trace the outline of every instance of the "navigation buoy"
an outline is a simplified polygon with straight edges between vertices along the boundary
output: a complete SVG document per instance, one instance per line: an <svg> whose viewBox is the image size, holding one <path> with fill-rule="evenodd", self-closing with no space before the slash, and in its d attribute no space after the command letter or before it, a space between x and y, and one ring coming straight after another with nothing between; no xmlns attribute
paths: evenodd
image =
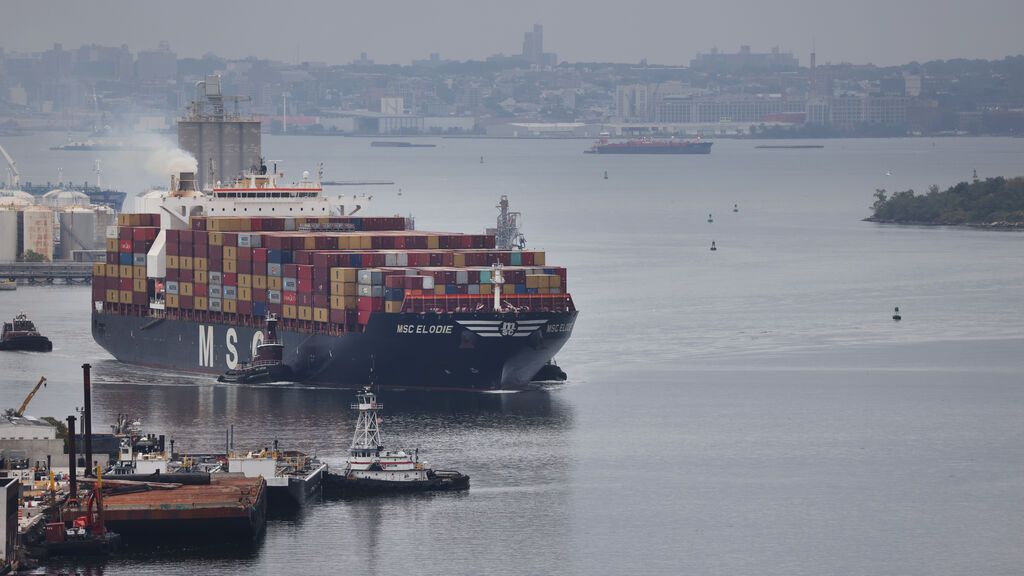
<svg viewBox="0 0 1024 576"><path fill-rule="evenodd" d="M894 310L894 315L893 313L892 319L895 321L899 321L903 318L901 316L899 307L897 305Z"/></svg>
<svg viewBox="0 0 1024 576"><path fill-rule="evenodd" d="M734 213L738 213L738 204L734 204L734 208L733 211Z"/></svg>
<svg viewBox="0 0 1024 576"><path fill-rule="evenodd" d="M713 219L712 214L709 213L707 221L709 223L713 223Z"/></svg>
<svg viewBox="0 0 1024 576"><path fill-rule="evenodd" d="M712 241L710 249L712 251L717 251L717 248L715 242L716 241Z"/></svg>
<svg viewBox="0 0 1024 576"><path fill-rule="evenodd" d="M606 171L604 171L604 174L603 179L607 180L608 178L608 172Z"/></svg>

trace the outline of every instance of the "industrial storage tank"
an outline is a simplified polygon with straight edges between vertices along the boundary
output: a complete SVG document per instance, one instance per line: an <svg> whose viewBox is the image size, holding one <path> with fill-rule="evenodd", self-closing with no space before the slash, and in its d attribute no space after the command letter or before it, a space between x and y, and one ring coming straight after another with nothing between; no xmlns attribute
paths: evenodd
<svg viewBox="0 0 1024 576"><path fill-rule="evenodd" d="M20 212L22 223L22 254L26 254L31 251L42 256L45 261L52 261L54 249L54 220L53 213L49 208L41 206L28 206Z"/></svg>
<svg viewBox="0 0 1024 576"><path fill-rule="evenodd" d="M16 209L4 207L0 204L0 262L11 262L17 260L19 243L18 238L18 221L19 213Z"/></svg>
<svg viewBox="0 0 1024 576"><path fill-rule="evenodd" d="M95 244L97 215L91 208L80 206L73 206L63 210L58 213L60 243L57 258L61 260L71 260L73 256L72 252L76 250L91 250L102 249Z"/></svg>
<svg viewBox="0 0 1024 576"><path fill-rule="evenodd" d="M59 209L74 206L87 206L91 203L89 197L83 193L70 190L55 189L48 192L42 196L41 203L42 204L54 209Z"/></svg>
<svg viewBox="0 0 1024 576"><path fill-rule="evenodd" d="M35 203L35 197L28 193L20 190L0 189L0 207L4 206L21 207L32 205Z"/></svg>

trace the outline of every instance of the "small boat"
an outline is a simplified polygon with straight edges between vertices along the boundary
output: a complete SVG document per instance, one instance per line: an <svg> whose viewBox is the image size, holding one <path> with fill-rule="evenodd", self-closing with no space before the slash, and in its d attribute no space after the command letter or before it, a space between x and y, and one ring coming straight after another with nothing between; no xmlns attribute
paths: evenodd
<svg viewBox="0 0 1024 576"><path fill-rule="evenodd" d="M256 355L251 362L242 363L218 377L218 382L241 383L245 384L254 383L267 383L291 380L293 376L290 367L283 363L283 345L277 335L277 317L273 314L269 314L266 319L266 338L256 347Z"/></svg>
<svg viewBox="0 0 1024 576"><path fill-rule="evenodd" d="M3 324L2 336L0 334L0 350L16 351L14 350L48 352L52 350L52 344L50 340L38 332L33 322L22 312L15 317L12 322Z"/></svg>
<svg viewBox="0 0 1024 576"><path fill-rule="evenodd" d="M567 375L552 359L543 365L540 370L536 373L532 379L533 382L540 382L563 381L567 380Z"/></svg>
<svg viewBox="0 0 1024 576"><path fill-rule="evenodd" d="M16 281L4 279L5 280L0 280L0 291L12 291L17 289L17 285Z"/></svg>
<svg viewBox="0 0 1024 576"><path fill-rule="evenodd" d="M377 402L376 395L367 387L357 393L357 403L350 406L359 413L346 467L341 474L327 473L324 485L325 493L346 496L352 495L403 492L444 491L465 490L469 488L469 476L455 471L435 470L428 467L427 463L419 461L418 450L411 454L403 450L394 451L385 449L381 440L380 425L382 421L378 413L384 406Z"/></svg>

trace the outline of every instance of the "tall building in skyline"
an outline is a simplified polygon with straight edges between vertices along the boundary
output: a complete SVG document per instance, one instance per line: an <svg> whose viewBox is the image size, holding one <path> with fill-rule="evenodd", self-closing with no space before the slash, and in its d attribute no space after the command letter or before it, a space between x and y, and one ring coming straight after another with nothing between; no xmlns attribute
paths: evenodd
<svg viewBox="0 0 1024 576"><path fill-rule="evenodd" d="M532 31L525 32L523 41L522 58L532 66L543 68L557 66L557 55L553 53L548 53L544 52L543 27L541 24L535 24Z"/></svg>

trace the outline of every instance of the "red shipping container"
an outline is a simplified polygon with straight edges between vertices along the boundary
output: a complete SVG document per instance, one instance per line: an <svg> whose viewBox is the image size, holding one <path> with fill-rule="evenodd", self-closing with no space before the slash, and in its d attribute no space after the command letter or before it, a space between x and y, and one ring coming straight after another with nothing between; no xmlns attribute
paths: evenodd
<svg viewBox="0 0 1024 576"><path fill-rule="evenodd" d="M239 247L237 251L237 259L240 261L252 261L252 248L246 247Z"/></svg>
<svg viewBox="0 0 1024 576"><path fill-rule="evenodd" d="M384 309L384 301L383 297L358 297L358 309L361 311L379 311Z"/></svg>
<svg viewBox="0 0 1024 576"><path fill-rule="evenodd" d="M194 271L191 269L180 269L178 276L179 276L178 280L182 282L194 282Z"/></svg>
<svg viewBox="0 0 1024 576"><path fill-rule="evenodd" d="M119 251L123 253L132 253L133 247L132 240L128 239L119 240Z"/></svg>
<svg viewBox="0 0 1024 576"><path fill-rule="evenodd" d="M266 290L258 289L252 289L252 302L267 302L267 294Z"/></svg>
<svg viewBox="0 0 1024 576"><path fill-rule="evenodd" d="M253 248L252 251L252 258L253 262L264 263L264 265L267 261L267 248Z"/></svg>
<svg viewBox="0 0 1024 576"><path fill-rule="evenodd" d="M193 296L179 296L179 304L180 308L188 309L192 309L194 305Z"/></svg>
<svg viewBox="0 0 1024 576"><path fill-rule="evenodd" d="M346 310L340 309L330 309L330 322L337 324L344 324L346 317Z"/></svg>
<svg viewBox="0 0 1024 576"><path fill-rule="evenodd" d="M276 315L280 316L283 311L283 304L267 303L267 311Z"/></svg>
<svg viewBox="0 0 1024 576"><path fill-rule="evenodd" d="M178 269L166 268L166 280L171 281L178 281L180 277L179 271Z"/></svg>
<svg viewBox="0 0 1024 576"><path fill-rule="evenodd" d="M312 306L322 308L330 308L330 296L325 294L314 294L312 298Z"/></svg>
<svg viewBox="0 0 1024 576"><path fill-rule="evenodd" d="M119 252L106 252L106 263L108 264L119 265Z"/></svg>
<svg viewBox="0 0 1024 576"><path fill-rule="evenodd" d="M233 232L224 232L223 235L223 246L231 246L236 247L238 240L238 234Z"/></svg>
<svg viewBox="0 0 1024 576"><path fill-rule="evenodd" d="M172 243L177 244L179 241L179 230L172 229L168 229L165 233L166 242L169 244Z"/></svg>
<svg viewBox="0 0 1024 576"><path fill-rule="evenodd" d="M297 276L297 264L284 264L282 268L283 272L283 277L294 278Z"/></svg>
<svg viewBox="0 0 1024 576"><path fill-rule="evenodd" d="M237 274L252 274L253 266L253 261L249 260L238 260L236 263Z"/></svg>
<svg viewBox="0 0 1024 576"><path fill-rule="evenodd" d="M369 311L359 310L358 313L358 323L361 325L367 325L369 321L370 317L373 312Z"/></svg>
<svg viewBox="0 0 1024 576"><path fill-rule="evenodd" d="M193 295L199 297L208 297L208 285L201 283L193 283Z"/></svg>
<svg viewBox="0 0 1024 576"><path fill-rule="evenodd" d="M253 306L251 301L238 300L236 303L236 309L238 314L251 315Z"/></svg>
<svg viewBox="0 0 1024 576"><path fill-rule="evenodd" d="M222 273L222 284L225 286L237 286L237 273Z"/></svg>
<svg viewBox="0 0 1024 576"><path fill-rule="evenodd" d="M296 305L298 301L297 294L296 292L288 291L282 291L282 303Z"/></svg>
<svg viewBox="0 0 1024 576"><path fill-rule="evenodd" d="M177 242L172 242L168 241L166 245L166 255L173 256L179 255L179 248Z"/></svg>
<svg viewBox="0 0 1024 576"><path fill-rule="evenodd" d="M312 280L308 280L300 278L297 281L297 292L307 294L312 294L313 290Z"/></svg>
<svg viewBox="0 0 1024 576"><path fill-rule="evenodd" d="M149 298L147 292L132 292L132 304L137 305L145 305L149 303Z"/></svg>
<svg viewBox="0 0 1024 576"><path fill-rule="evenodd" d="M190 230L179 230L179 245L191 245L193 242L193 232Z"/></svg>
<svg viewBox="0 0 1024 576"><path fill-rule="evenodd" d="M192 231L193 239L193 243L194 245L206 247L209 243L209 237L208 232L204 231Z"/></svg>
<svg viewBox="0 0 1024 576"><path fill-rule="evenodd" d="M297 293L297 305L302 306L312 306L312 294L304 293Z"/></svg>
<svg viewBox="0 0 1024 576"><path fill-rule="evenodd" d="M118 278L118 284L119 290L124 291L131 291L133 288L133 283L131 278Z"/></svg>

